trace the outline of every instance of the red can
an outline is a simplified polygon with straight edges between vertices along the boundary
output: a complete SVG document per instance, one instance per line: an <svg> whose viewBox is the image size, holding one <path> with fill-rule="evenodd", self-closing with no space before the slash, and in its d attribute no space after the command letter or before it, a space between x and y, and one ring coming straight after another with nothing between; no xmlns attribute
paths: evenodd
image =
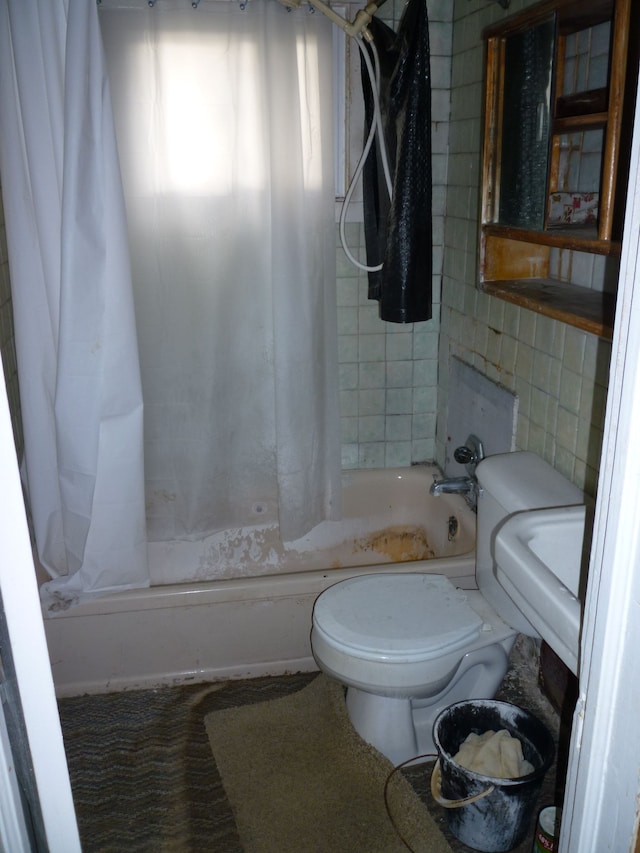
<svg viewBox="0 0 640 853"><path fill-rule="evenodd" d="M539 814L532 853L556 853L558 847L560 816L560 810L553 806L542 809Z"/></svg>

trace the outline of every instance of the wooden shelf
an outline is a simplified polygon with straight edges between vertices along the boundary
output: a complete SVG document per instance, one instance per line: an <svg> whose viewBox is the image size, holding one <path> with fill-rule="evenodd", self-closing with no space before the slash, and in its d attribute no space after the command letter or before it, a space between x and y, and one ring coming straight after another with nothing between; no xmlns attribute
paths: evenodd
<svg viewBox="0 0 640 853"><path fill-rule="evenodd" d="M555 106L555 119L561 119L571 117L584 116L598 114L604 114L606 122L608 111L608 90L605 86L597 89L574 93L567 95L561 95L556 99Z"/></svg>
<svg viewBox="0 0 640 853"><path fill-rule="evenodd" d="M582 0L575 0L575 2L565 2L561 4L554 4L558 10L559 20L559 30L562 35L567 35L595 26L612 18L614 11L615 0L590 0L586 2Z"/></svg>
<svg viewBox="0 0 640 853"><path fill-rule="evenodd" d="M544 231L537 231L518 228L512 226L497 224L483 224L482 233L484 237L497 237L532 244L561 248L610 256L620 256L621 245L618 241L604 240L598 239L596 226L590 225L580 225L552 227Z"/></svg>
<svg viewBox="0 0 640 853"><path fill-rule="evenodd" d="M519 279L517 280L485 281L482 285L482 290L511 303L607 339L612 339L615 308L615 296L550 279Z"/></svg>
<svg viewBox="0 0 640 853"><path fill-rule="evenodd" d="M552 122L552 133L555 135L562 135L572 133L584 132L592 130L605 130L608 119L608 113L603 113L598 113L579 115L557 118Z"/></svg>

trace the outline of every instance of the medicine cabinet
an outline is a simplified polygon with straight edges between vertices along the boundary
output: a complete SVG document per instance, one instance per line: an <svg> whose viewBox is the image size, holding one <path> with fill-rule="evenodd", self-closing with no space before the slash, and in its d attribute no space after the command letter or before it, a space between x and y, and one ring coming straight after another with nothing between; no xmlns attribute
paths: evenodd
<svg viewBox="0 0 640 853"><path fill-rule="evenodd" d="M607 338L611 336L615 301L615 284L607 287L605 258L616 259L620 254L631 133L638 67L638 1L632 0L546 0L485 30L486 54L485 101L479 255L479 285L485 292ZM593 288L591 280L579 281L577 271L594 267L574 259L573 252L600 257L601 281ZM615 260L612 267L617 281Z"/></svg>

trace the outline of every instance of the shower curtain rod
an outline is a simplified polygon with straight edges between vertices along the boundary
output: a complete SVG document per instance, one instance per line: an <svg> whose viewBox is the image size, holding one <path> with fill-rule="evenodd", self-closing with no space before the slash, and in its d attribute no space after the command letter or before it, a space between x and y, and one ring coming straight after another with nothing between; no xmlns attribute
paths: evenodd
<svg viewBox="0 0 640 853"><path fill-rule="evenodd" d="M321 12L348 35L354 37L361 34L366 38L371 39L366 28L371 21L374 14L386 0L382 0L379 4L371 3L357 12L353 22L348 21L332 9L330 5L322 0L278 0L286 9L299 8L303 3ZM189 4L195 11L201 4L203 0L184 0L184 5ZM147 7L154 8L157 4L157 0L146 0ZM204 5L211 2L234 2L234 0L204 0ZM240 0L239 5L241 9L245 9L250 0ZM102 5L104 0L96 0L97 5ZM130 5L125 2L116 5Z"/></svg>
<svg viewBox="0 0 640 853"><path fill-rule="evenodd" d="M348 35L354 37L361 34L366 39L371 40L372 38L367 28L371 21L380 4L369 3L365 8L358 11L352 23L336 12L323 0L278 0L281 4L289 9L294 8L298 8L305 3L314 9L319 11Z"/></svg>

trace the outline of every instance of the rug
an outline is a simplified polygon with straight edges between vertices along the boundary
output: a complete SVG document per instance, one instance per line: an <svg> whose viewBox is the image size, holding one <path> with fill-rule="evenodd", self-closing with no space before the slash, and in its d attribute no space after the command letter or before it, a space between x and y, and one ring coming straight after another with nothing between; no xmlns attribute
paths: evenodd
<svg viewBox="0 0 640 853"><path fill-rule="evenodd" d="M387 790L388 806L395 828L385 806L384 785L393 768L389 761L359 737L348 720L341 686L322 675L294 695L255 704L213 712L204 717L208 736L227 796L230 800L245 853L406 853L408 847L416 853L451 853L451 848L412 787L400 773L393 774Z"/></svg>

